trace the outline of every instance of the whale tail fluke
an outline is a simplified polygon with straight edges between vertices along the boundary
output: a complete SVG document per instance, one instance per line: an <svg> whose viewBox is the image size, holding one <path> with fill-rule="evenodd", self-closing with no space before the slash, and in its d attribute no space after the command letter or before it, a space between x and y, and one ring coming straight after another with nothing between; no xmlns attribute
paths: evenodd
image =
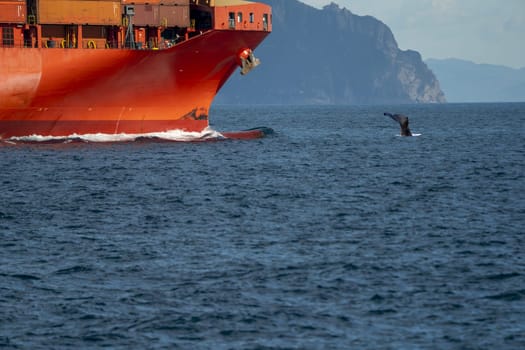
<svg viewBox="0 0 525 350"><path fill-rule="evenodd" d="M412 136L412 134L409 128L409 121L408 117L400 114L393 114L385 112L384 111L384 115L387 116L391 117L391 118L399 123L401 130L401 136Z"/></svg>

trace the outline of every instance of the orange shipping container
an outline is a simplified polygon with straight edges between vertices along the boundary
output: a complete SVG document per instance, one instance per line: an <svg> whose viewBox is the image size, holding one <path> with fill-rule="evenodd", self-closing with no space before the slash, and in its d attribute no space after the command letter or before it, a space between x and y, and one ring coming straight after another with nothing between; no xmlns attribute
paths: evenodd
<svg viewBox="0 0 525 350"><path fill-rule="evenodd" d="M146 4L148 5L140 4L136 4L134 7L134 15L132 18L132 23L137 26L157 26L160 24L159 5L154 5Z"/></svg>
<svg viewBox="0 0 525 350"><path fill-rule="evenodd" d="M162 0L121 0L121 3L125 5L142 5L146 4L155 5L159 5L161 1Z"/></svg>
<svg viewBox="0 0 525 350"><path fill-rule="evenodd" d="M121 3L125 5L133 5L131 4L140 5L148 4L153 5L172 5L185 6L189 6L190 0L121 0Z"/></svg>
<svg viewBox="0 0 525 350"><path fill-rule="evenodd" d="M165 27L172 27L176 26L181 27L190 27L190 19L189 6L176 6L178 5L172 6L165 5L160 7L160 11L161 25Z"/></svg>
<svg viewBox="0 0 525 350"><path fill-rule="evenodd" d="M189 0L160 0L160 4L164 5L168 5L185 6L189 6Z"/></svg>
<svg viewBox="0 0 525 350"><path fill-rule="evenodd" d="M86 0L79 1L71 0L38 0L38 22L42 24L79 24L102 25L121 25L121 12L120 1L108 1Z"/></svg>
<svg viewBox="0 0 525 350"><path fill-rule="evenodd" d="M135 14L132 19L134 25L139 26L155 26L172 27L176 26L183 27L188 27L190 24L189 6L169 5L144 5L136 4L134 7Z"/></svg>
<svg viewBox="0 0 525 350"><path fill-rule="evenodd" d="M25 1L0 1L0 22L9 23L26 23L26 15L27 7Z"/></svg>

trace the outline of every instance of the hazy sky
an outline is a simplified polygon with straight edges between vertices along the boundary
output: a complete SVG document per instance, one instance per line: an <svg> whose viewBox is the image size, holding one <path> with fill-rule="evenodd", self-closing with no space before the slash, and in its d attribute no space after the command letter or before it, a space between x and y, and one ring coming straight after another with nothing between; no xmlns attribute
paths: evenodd
<svg viewBox="0 0 525 350"><path fill-rule="evenodd" d="M332 2L348 9L355 14L375 16L390 27L401 49L412 49L420 52L424 58L458 58L480 63L498 64L518 68L525 67L525 0L299 0L304 3L320 8Z"/></svg>

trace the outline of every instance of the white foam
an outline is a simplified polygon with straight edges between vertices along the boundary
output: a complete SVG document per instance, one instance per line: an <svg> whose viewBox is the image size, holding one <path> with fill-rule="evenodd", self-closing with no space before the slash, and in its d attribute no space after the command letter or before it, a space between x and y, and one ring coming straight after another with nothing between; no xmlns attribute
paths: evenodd
<svg viewBox="0 0 525 350"><path fill-rule="evenodd" d="M156 139L160 140L184 142L188 142L225 139L225 137L220 133L208 127L200 132L187 132L180 130L172 130L164 132L145 133L137 134L128 134L124 133L116 134L105 134L101 133L91 134L74 134L67 136L50 136L34 135L8 138L5 142L46 142L69 143L75 141L91 142L95 143L116 142L130 142L138 140L150 139L154 140Z"/></svg>

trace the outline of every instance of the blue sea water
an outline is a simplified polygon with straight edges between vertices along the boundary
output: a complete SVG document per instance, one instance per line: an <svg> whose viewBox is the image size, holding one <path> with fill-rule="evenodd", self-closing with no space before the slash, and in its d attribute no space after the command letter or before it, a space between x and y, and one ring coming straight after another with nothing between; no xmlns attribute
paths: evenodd
<svg viewBox="0 0 525 350"><path fill-rule="evenodd" d="M149 141L113 143L5 143L0 145L0 347L10 349L71 349L75 348L155 349L525 349L525 104L447 104L394 106L288 106L214 107L211 114L215 130L235 130L258 126L272 127L276 133L260 140L180 143ZM399 137L399 126L382 112L387 111L409 114L411 131L422 135L410 138Z"/></svg>

